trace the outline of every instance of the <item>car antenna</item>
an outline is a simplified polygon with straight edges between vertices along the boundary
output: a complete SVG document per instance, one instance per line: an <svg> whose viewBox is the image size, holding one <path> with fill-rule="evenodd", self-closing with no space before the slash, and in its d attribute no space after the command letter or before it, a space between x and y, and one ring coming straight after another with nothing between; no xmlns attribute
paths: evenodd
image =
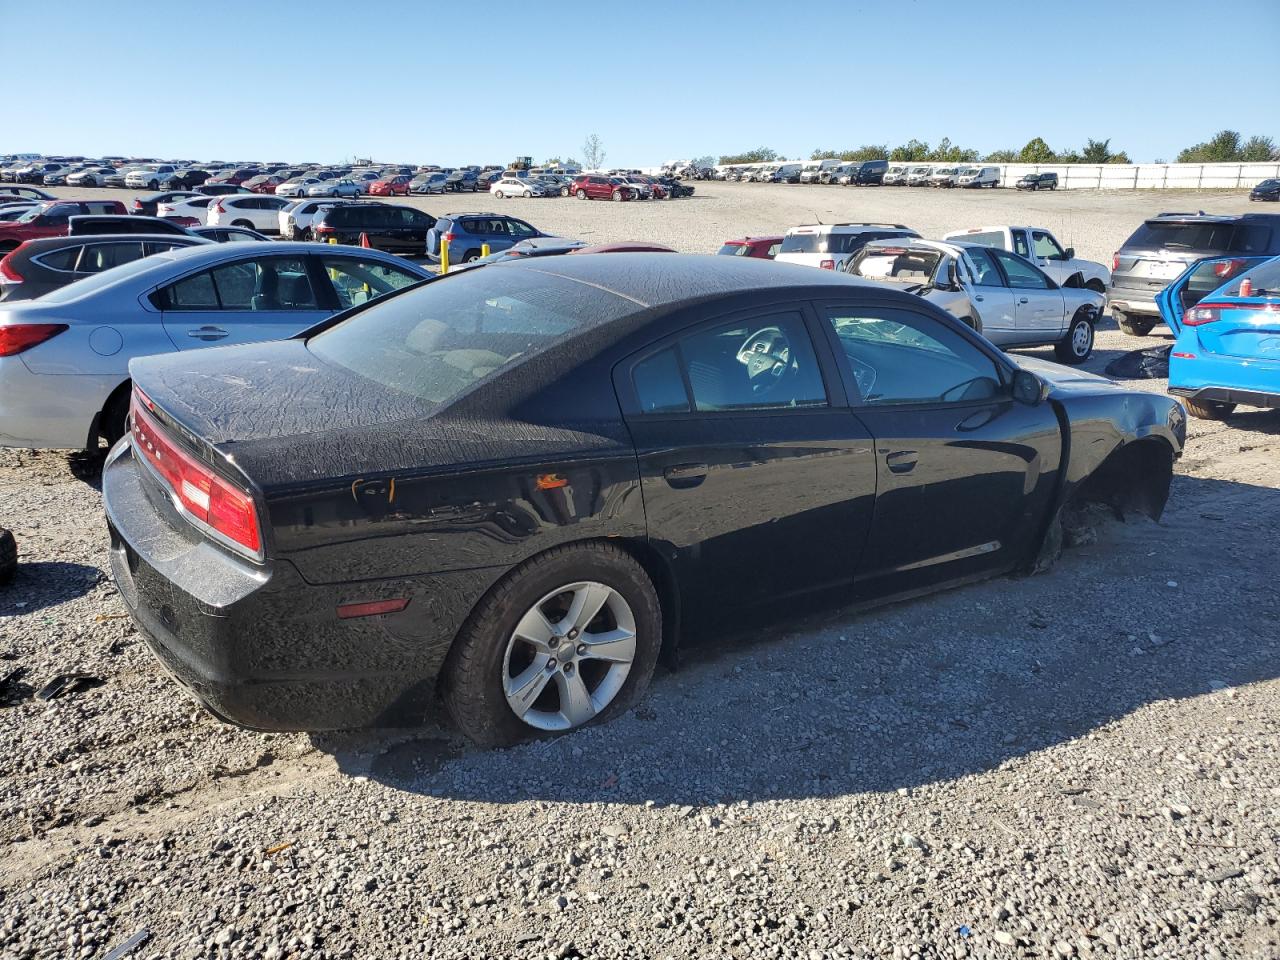
<svg viewBox="0 0 1280 960"><path fill-rule="evenodd" d="M826 225L821 220L815 213L815 218L814 216L815 222L819 225Z"/></svg>

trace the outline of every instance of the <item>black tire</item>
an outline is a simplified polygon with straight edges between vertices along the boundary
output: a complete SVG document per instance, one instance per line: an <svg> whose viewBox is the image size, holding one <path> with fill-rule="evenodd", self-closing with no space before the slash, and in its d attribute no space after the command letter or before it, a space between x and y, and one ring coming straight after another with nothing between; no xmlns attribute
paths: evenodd
<svg viewBox="0 0 1280 960"><path fill-rule="evenodd" d="M588 199L588 195L584 189L578 189L576 193L577 199L584 200Z"/></svg>
<svg viewBox="0 0 1280 960"><path fill-rule="evenodd" d="M17 569L17 550L16 541L13 535L9 530L0 528L0 585L5 585L13 579Z"/></svg>
<svg viewBox="0 0 1280 960"><path fill-rule="evenodd" d="M504 199L504 193L500 190L494 192L494 196L498 199Z"/></svg>
<svg viewBox="0 0 1280 960"><path fill-rule="evenodd" d="M480 251L472 249L474 250L468 250L464 255L461 260L462 263L470 263L480 258Z"/></svg>
<svg viewBox="0 0 1280 960"><path fill-rule="evenodd" d="M1138 337L1143 337L1149 334L1155 325L1155 320L1141 319L1113 311L1113 316L1120 330L1127 335Z"/></svg>
<svg viewBox="0 0 1280 960"><path fill-rule="evenodd" d="M532 191L526 188L523 192L522 196L527 199L532 198Z"/></svg>
<svg viewBox="0 0 1280 960"><path fill-rule="evenodd" d="M102 412L99 422L99 434L106 442L110 448L126 433L131 391L130 385L126 383L123 387L118 389L108 401Z"/></svg>
<svg viewBox="0 0 1280 960"><path fill-rule="evenodd" d="M476 606L451 647L441 678L444 703L457 729L480 746L504 746L546 734L520 720L508 705L502 684L507 642L520 619L548 592L577 581L595 580L617 591L629 605L636 621L636 649L631 668L621 689L604 709L587 721L587 725L608 721L629 709L645 691L652 676L661 646L662 619L658 595L643 568L625 552L609 544L595 542L559 547L526 561L501 580Z"/></svg>
<svg viewBox="0 0 1280 960"><path fill-rule="evenodd" d="M1085 284L1086 289L1105 295L1105 286L1100 279L1095 278L1088 280Z"/></svg>
<svg viewBox="0 0 1280 960"><path fill-rule="evenodd" d="M153 180L148 183L149 190L153 192L157 191L159 186L157 181Z"/></svg>
<svg viewBox="0 0 1280 960"><path fill-rule="evenodd" d="M624 198L623 191L619 190L615 190L612 195L612 199L615 201L622 201Z"/></svg>
<svg viewBox="0 0 1280 960"><path fill-rule="evenodd" d="M253 225L250 221L242 219L232 220L230 225L236 227L251 229L253 229Z"/></svg>
<svg viewBox="0 0 1280 960"><path fill-rule="evenodd" d="M1091 355L1095 340L1094 314L1088 307L1081 307L1074 315L1063 338L1054 346L1055 356L1059 362L1071 365L1077 365L1086 361Z"/></svg>
<svg viewBox="0 0 1280 960"><path fill-rule="evenodd" d="M1236 404L1222 401L1197 401L1189 399L1183 399L1188 411L1194 417L1198 419L1221 421L1228 419L1235 409Z"/></svg>

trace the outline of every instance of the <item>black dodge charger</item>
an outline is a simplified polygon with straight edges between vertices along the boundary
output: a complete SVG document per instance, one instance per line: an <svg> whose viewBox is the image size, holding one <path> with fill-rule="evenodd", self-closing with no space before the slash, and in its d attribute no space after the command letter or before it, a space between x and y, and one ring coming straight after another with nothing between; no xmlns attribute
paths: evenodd
<svg viewBox="0 0 1280 960"><path fill-rule="evenodd" d="M132 430L111 453L103 477L115 579L150 647L181 684L223 719L258 729L315 729L409 724L440 696L457 726L478 743L497 744L612 717L642 695L663 649L672 650L690 625L721 619L726 610L764 614L821 593L867 602L1030 568L1056 556L1063 512L1086 498L1159 516L1186 430L1179 402L1040 361L1014 360L928 302L841 274L741 258L616 254L504 263L430 281L341 315L293 339L134 360Z"/></svg>

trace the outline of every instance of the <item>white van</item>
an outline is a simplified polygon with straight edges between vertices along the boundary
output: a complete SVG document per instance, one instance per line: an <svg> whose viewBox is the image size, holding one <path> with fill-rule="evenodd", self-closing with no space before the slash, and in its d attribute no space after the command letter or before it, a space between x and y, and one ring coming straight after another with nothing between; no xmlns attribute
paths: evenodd
<svg viewBox="0 0 1280 960"><path fill-rule="evenodd" d="M1000 182L1000 171L998 167L990 166L974 166L962 166L958 169L955 179L955 186L966 188L998 187Z"/></svg>
<svg viewBox="0 0 1280 960"><path fill-rule="evenodd" d="M882 181L882 185L891 186L902 186L906 184L907 165L898 163L894 163L889 165L884 174Z"/></svg>
<svg viewBox="0 0 1280 960"><path fill-rule="evenodd" d="M838 270L867 243L874 240L904 238L918 238L919 234L902 224L849 222L845 223L800 225L787 230L775 260L834 270Z"/></svg>

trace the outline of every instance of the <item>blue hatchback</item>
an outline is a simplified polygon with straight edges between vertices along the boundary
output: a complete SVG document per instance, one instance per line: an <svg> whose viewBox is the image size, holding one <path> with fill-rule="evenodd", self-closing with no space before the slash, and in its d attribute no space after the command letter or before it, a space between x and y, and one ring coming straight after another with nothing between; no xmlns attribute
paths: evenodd
<svg viewBox="0 0 1280 960"><path fill-rule="evenodd" d="M1162 317L1176 334L1169 365L1169 392L1184 398L1190 414L1203 419L1226 419L1238 405L1280 409L1280 257L1210 257L1193 265L1156 296Z"/></svg>
<svg viewBox="0 0 1280 960"><path fill-rule="evenodd" d="M440 217L427 235L427 255L434 260L440 260L440 239L448 238L451 263L464 263L479 259L483 254L483 247L487 244L489 254L503 251L523 240L548 236L526 222L511 216L494 213L468 213L464 214L450 214Z"/></svg>

